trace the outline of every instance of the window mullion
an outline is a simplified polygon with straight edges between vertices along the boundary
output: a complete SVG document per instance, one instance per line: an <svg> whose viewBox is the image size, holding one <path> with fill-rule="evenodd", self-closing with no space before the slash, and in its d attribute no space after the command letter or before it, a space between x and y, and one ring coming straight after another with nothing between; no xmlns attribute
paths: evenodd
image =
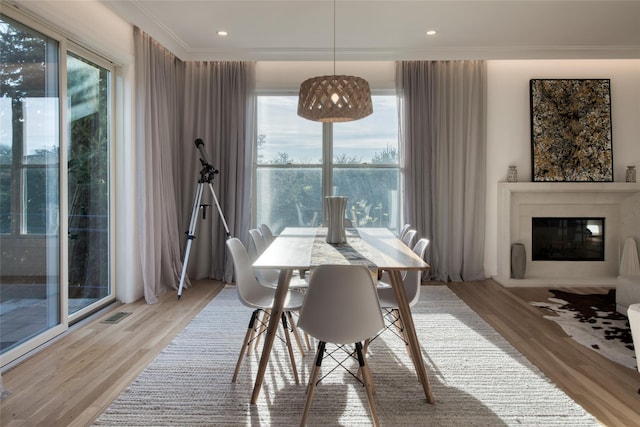
<svg viewBox="0 0 640 427"><path fill-rule="evenodd" d="M325 197L334 195L333 194L333 124L332 123L323 123L323 146L322 169L322 189L323 223L326 216L324 201Z"/></svg>

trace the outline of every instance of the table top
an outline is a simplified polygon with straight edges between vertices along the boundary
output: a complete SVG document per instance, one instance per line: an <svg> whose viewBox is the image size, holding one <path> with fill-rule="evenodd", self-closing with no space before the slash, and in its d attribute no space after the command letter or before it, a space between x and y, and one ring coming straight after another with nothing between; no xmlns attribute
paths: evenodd
<svg viewBox="0 0 640 427"><path fill-rule="evenodd" d="M431 267L422 260L396 236L389 230L385 228L359 228L346 230L347 240L345 244L333 245L326 243L323 236L326 235L326 228L306 227L288 227L276 238L253 264L254 268L295 269L302 269L311 268L322 263L352 263L343 253L356 253L372 265L383 270L427 270Z"/></svg>

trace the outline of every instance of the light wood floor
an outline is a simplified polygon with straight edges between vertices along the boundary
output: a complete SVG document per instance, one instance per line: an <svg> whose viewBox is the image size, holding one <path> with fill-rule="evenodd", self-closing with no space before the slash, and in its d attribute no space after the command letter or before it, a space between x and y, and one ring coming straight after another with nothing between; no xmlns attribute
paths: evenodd
<svg viewBox="0 0 640 427"><path fill-rule="evenodd" d="M49 347L2 375L3 385L13 393L0 403L0 426L88 426L221 289L223 285L219 282L203 281L184 291L181 300L177 300L174 293L164 296L158 305L148 305L143 302L118 306L113 310L133 313L115 325L100 322L111 314L106 313L86 324L73 330ZM448 283L449 287L537 366L564 391L607 426L640 426L640 396L636 393L640 384L640 374L611 362L569 339L555 323L542 318L542 312L528 304L526 300L542 300L549 295L545 288L507 289L490 280L478 282ZM577 291L594 292L594 288L584 288Z"/></svg>
<svg viewBox="0 0 640 427"><path fill-rule="evenodd" d="M0 403L0 426L44 426L48 427L85 426L90 424L135 378L159 353L224 286L221 282L207 281L195 281L191 287L183 290L179 301L174 291L161 297L158 304L148 305L142 300L132 304L119 305L88 323L75 328L50 346L2 375L3 386L12 393ZM103 320L120 311L133 313L115 324L105 324Z"/></svg>
<svg viewBox="0 0 640 427"><path fill-rule="evenodd" d="M544 310L531 306L528 301L544 301L551 295L546 288L505 288L490 280L480 282L451 283L447 285L476 312L534 364L540 368L551 380L603 424L609 426L640 426L640 396L637 392L640 385L640 373L611 361L579 344L565 334L556 323L543 318ZM609 289L589 287L591 288L571 288L571 292L594 293L606 293Z"/></svg>

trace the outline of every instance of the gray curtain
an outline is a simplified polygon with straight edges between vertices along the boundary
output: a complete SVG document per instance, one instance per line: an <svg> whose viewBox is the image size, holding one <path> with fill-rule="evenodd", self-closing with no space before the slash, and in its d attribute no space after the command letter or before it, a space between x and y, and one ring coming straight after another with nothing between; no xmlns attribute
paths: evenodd
<svg viewBox="0 0 640 427"><path fill-rule="evenodd" d="M176 194L178 171L174 160L179 153L177 143L180 136L182 111L181 82L183 64L172 54L139 29L134 27L136 115L136 140L138 144L136 153L138 208L140 235L140 247L145 300L148 304L157 303L157 297L170 289L178 287L182 265L179 241L183 238L179 228Z"/></svg>
<svg viewBox="0 0 640 427"><path fill-rule="evenodd" d="M196 238L193 242L187 271L191 278L211 278L231 282L233 267L230 258L226 260L226 233L223 218L227 223L231 237L237 237L246 243L251 216L251 175L253 159L255 100L255 64L251 62L185 62L185 89L183 145L181 152L183 158L180 162L182 173L182 192L180 199L182 210L181 223L188 229L193 203L195 189L201 168L200 155L194 143L195 139L202 139L209 162L219 171L212 181L213 193L207 184L203 191L202 203L212 205L207 209L205 221L201 215L196 228ZM218 199L222 212L222 218L215 205L214 195Z"/></svg>
<svg viewBox="0 0 640 427"><path fill-rule="evenodd" d="M426 258L431 266L430 277L436 280L447 281L477 280L485 278L484 268L486 137L486 63L482 61L405 61L396 63L397 92L399 97L400 131L402 148L403 184L405 197L404 220L417 229L419 235L431 239Z"/></svg>
<svg viewBox="0 0 640 427"><path fill-rule="evenodd" d="M253 129L255 105L255 63L182 62L138 28L134 28L136 91L137 188L139 203L140 246L145 300L149 303L157 303L157 297L170 289L178 289L191 215L201 167L200 154L193 141L203 139L208 160L219 172L211 183L232 237L247 239L246 233L250 222L251 174L254 133ZM189 285L189 279L211 278L232 281L232 263L226 259L226 231L209 187L206 183L201 202L212 206L199 212L189 258L185 288Z"/></svg>

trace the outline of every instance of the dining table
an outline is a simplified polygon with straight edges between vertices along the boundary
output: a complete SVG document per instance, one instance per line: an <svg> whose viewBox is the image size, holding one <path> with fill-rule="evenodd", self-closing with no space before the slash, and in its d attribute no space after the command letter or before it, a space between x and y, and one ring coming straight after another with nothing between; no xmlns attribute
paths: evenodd
<svg viewBox="0 0 640 427"><path fill-rule="evenodd" d="M386 228L349 228L345 230L346 238L345 243L331 244L326 241L327 227L286 227L253 263L254 269L279 269L279 278L251 399L252 404L256 403L261 389L290 281L295 270L312 272L314 267L323 264L365 264L374 271L386 271L390 278L390 283L397 301L400 316L405 328L408 348L418 379L422 385L427 403L433 403L434 399L429 382L427 371L416 332L411 311L403 283L402 271L417 270L428 271L429 265L417 255L390 230Z"/></svg>

